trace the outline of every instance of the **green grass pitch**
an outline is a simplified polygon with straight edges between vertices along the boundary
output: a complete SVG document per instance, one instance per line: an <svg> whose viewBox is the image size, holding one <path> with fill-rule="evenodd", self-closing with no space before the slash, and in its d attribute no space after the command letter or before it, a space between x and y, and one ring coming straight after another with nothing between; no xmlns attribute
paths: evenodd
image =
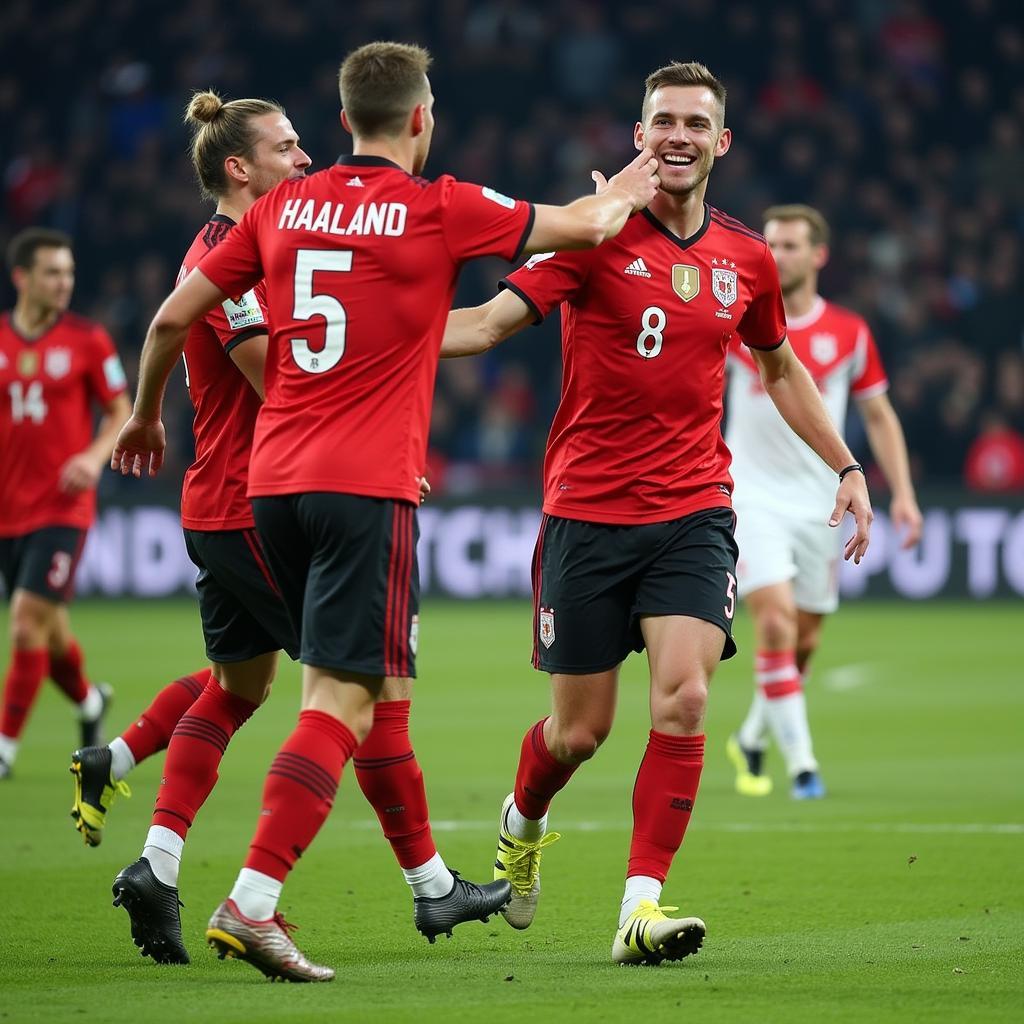
<svg viewBox="0 0 1024 1024"><path fill-rule="evenodd" d="M232 742L217 787L190 837L182 873L183 921L192 966L159 969L133 949L124 912L110 907L110 881L141 849L162 758L154 758L131 776L135 796L114 806L103 846L86 850L68 818L72 786L66 765L77 733L69 710L52 686L45 690L28 729L14 780L0 785L0 1021L180 1022L417 1021L924 1021L1020 1020L1024 1001L1024 613L1011 604L846 606L829 624L808 696L829 799L808 805L790 802L777 755L769 761L778 786L773 797L755 801L736 796L722 747L750 698L749 622L738 623L741 656L722 667L714 682L708 726L708 761L690 832L665 889L665 901L706 919L710 932L700 955L656 969L616 969L609 958L629 835L631 786L648 730L645 660L631 657L623 673L617 728L594 762L584 767L553 806L552 824L564 837L545 857L543 898L532 930L516 934L500 920L464 925L432 947L413 931L408 890L349 771L332 815L286 886L282 909L301 926L299 945L339 971L332 986L270 986L246 964L218 962L202 942L204 923L235 877L254 824L265 767L296 717L298 671L284 666L271 701ZM528 607L429 603L423 611L413 740L426 774L438 845L449 863L475 878L490 877L498 804L511 787L521 735L547 709L547 681L527 665ZM203 665L197 617L189 603L82 603L72 611L93 675L117 686L112 733L124 727L164 681Z"/></svg>

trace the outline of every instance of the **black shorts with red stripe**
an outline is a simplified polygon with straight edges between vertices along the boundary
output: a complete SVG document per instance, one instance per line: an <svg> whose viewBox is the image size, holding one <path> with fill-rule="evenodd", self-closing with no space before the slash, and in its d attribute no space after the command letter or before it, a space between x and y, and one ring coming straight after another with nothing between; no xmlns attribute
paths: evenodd
<svg viewBox="0 0 1024 1024"><path fill-rule="evenodd" d="M415 507L408 502L338 493L319 492L252 499L256 525L272 573L300 637L300 660L307 665L373 676L415 677L415 657L418 631L419 579L416 555L418 532Z"/></svg>
<svg viewBox="0 0 1024 1024"><path fill-rule="evenodd" d="M56 604L68 603L73 596L75 576L88 531L76 527L56 525L43 527L22 535L0 538L0 576L9 597L20 588Z"/></svg>
<svg viewBox="0 0 1024 1024"><path fill-rule="evenodd" d="M293 659L298 659L299 647L297 633L269 568L256 531L251 529L208 531L184 530L186 550L199 571L196 582L207 656L212 663L235 663L282 649Z"/></svg>

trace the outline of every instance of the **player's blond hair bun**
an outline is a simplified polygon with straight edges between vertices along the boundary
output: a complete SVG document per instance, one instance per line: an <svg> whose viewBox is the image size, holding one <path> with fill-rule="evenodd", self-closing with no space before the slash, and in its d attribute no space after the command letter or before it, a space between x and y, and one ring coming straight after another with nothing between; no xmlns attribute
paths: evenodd
<svg viewBox="0 0 1024 1024"><path fill-rule="evenodd" d="M225 105L220 96L211 89L194 93L186 110L185 117L185 122L191 124L211 124Z"/></svg>

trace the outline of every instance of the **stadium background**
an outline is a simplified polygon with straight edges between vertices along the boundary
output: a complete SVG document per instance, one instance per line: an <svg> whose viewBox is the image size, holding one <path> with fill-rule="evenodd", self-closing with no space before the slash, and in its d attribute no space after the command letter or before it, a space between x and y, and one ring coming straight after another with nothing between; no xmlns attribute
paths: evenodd
<svg viewBox="0 0 1024 1024"><path fill-rule="evenodd" d="M608 900L617 897L629 827L629 785L648 725L644 660L626 662L616 731L556 808L562 843L546 860L543 916L525 936L495 924L430 948L409 927L408 895L349 776L329 821L289 885L286 912L302 923L301 944L343 969L340 984L309 990L263 986L240 965L221 965L201 945L206 916L223 894L252 825L256 784L291 724L298 671L283 664L273 705L238 736L188 851L182 920L194 963L181 975L138 958L108 894L112 875L137 854L161 766L157 757L132 775L135 798L116 805L102 848L84 851L66 816L71 791L65 766L77 729L55 688L45 687L11 782L0 788L0 1014L12 1021L213 1019L228 1022L334 1019L403 1021L642 1020L928 1021L1017 1020L1024 949L1020 595L1024 594L1024 483L1012 460L1024 434L1024 355L1020 307L1024 202L1024 26L1014 0L926 3L849 0L588 3L481 0L269 3L256 0L8 0L0 6L0 242L30 222L65 228L75 237L79 272L74 308L108 325L133 377L148 316L173 282L181 256L207 212L192 181L180 113L194 87L281 100L319 168L347 145L337 120L336 65L347 49L379 36L421 42L434 51L438 128L428 173L449 172L533 199L564 200L590 188L590 168L614 169L627 158L645 72L670 58L703 60L728 83L735 146L713 173L709 201L756 227L767 203L809 200L827 213L837 236L822 291L868 316L886 359L928 517L921 551L898 555L880 516L868 562L845 580L847 596L972 597L970 603L849 602L829 626L808 697L831 798L813 806L789 802L778 757L770 759L777 794L762 803L737 798L721 748L750 700L750 620L737 618L741 654L716 675L699 812L665 894L707 917L712 930L702 955L672 970L623 972L607 969ZM464 598L522 594L536 519L539 455L558 389L558 332L554 317L485 358L441 366L430 464L437 493L423 511L423 568L434 592ZM495 809L508 786L522 729L545 709L544 681L526 668L529 613L523 602L432 601L425 611L414 735L444 856L472 877L488 869ZM175 504L190 445L187 398L178 375L168 412L173 459L159 482L103 478L101 509L79 579L83 594L156 597L186 590L193 572L181 549ZM167 681L203 661L195 609L186 601L79 601L72 614L93 672L116 685L115 731ZM487 299L505 265L483 262L466 268L457 301ZM968 484L967 462L978 444L985 472ZM876 471L871 471L877 510L886 508ZM14 299L0 274L0 307ZM853 449L866 453L855 421Z"/></svg>

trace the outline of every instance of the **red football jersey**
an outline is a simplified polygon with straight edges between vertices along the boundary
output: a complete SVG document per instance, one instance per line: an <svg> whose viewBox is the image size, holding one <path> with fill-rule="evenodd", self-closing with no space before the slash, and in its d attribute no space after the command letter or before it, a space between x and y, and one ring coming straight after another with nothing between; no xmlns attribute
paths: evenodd
<svg viewBox="0 0 1024 1024"><path fill-rule="evenodd" d="M708 206L702 227L690 238L679 239L646 210L631 219L619 235L594 250L535 256L503 282L532 307L539 320L562 302L562 397L550 431L544 467L544 512L566 518L605 523L636 524L669 520L700 510L730 505L730 457L721 435L725 359L731 340L738 335L748 346L770 350L785 340L786 324L775 262L763 237Z"/></svg>
<svg viewBox="0 0 1024 1024"><path fill-rule="evenodd" d="M254 430L261 399L228 355L235 346L255 336L268 334L268 321L263 300L263 286L259 283L256 288L215 308L191 327L184 351L186 382L194 408L195 461L187 472L183 483L181 505L182 527L203 531L246 529L254 526L251 504L247 496L248 472ZM232 230L235 221L216 213L199 233L182 262L178 283Z"/></svg>
<svg viewBox="0 0 1024 1024"><path fill-rule="evenodd" d="M70 457L86 449L92 441L94 404L103 407L126 388L125 375L111 339L102 327L77 315L65 312L42 336L29 340L18 334L8 313L0 317L0 537L21 535L46 526L71 526L87 530L95 518L95 493L92 489L69 496L58 489L59 473Z"/></svg>
<svg viewBox="0 0 1024 1024"><path fill-rule="evenodd" d="M418 504L439 348L460 265L475 256L495 255L515 260L532 228L533 206L445 175L433 182L412 176L387 159L357 155L304 179L283 183L254 204L224 242L204 258L198 268L227 294L238 295L264 277L271 325L265 401L258 416L250 472L249 496L328 491L406 500Z"/></svg>

